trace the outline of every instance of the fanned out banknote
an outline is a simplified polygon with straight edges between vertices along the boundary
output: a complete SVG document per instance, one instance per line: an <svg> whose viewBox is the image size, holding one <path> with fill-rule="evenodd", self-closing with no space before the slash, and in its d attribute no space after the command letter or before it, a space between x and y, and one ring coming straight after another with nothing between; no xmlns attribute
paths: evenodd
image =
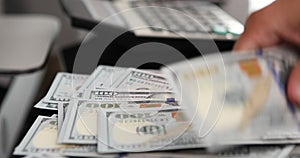
<svg viewBox="0 0 300 158"><path fill-rule="evenodd" d="M178 107L178 104L175 102L150 101L126 101L112 102L96 101L80 99L76 99L69 104L72 106L69 106L61 130L59 134L58 141L60 143L66 143L71 144L69 143L80 144L97 144L97 113L103 109L116 109L120 111L124 111L125 112L130 109L148 109L155 108L162 109L170 107Z"/></svg>
<svg viewBox="0 0 300 158"><path fill-rule="evenodd" d="M82 97L83 96L85 91L89 89L97 90L98 89L109 88L118 80L120 76L128 70L126 68L107 66L98 66L95 70L89 77L85 83L78 89L78 97Z"/></svg>
<svg viewBox="0 0 300 158"><path fill-rule="evenodd" d="M52 110L57 110L57 103L62 102L69 102L71 97L90 98L88 99L96 98L100 97L94 94L101 94L99 93L94 93L94 92L109 88L110 90L114 89L117 91L132 91L136 89L144 90L145 91L150 89L144 87L149 87L149 84L155 85L156 92L160 92L168 94L171 92L166 88L168 85L162 75L154 71L144 71L131 68L128 69L119 67L103 66L99 66L91 75L75 74L61 72L57 74L49 90L46 95L39 103L35 105L36 108ZM121 90L116 87L126 87L126 84L131 84L132 88L131 90L125 89ZM165 90L163 92L159 90ZM157 97L157 95L152 97ZM116 83L114 82L119 81Z"/></svg>
<svg viewBox="0 0 300 158"><path fill-rule="evenodd" d="M56 142L58 130L57 129L57 118L44 116L39 116L34 123L23 139L21 143L17 146L14 152L14 155L26 155L46 153L54 155L71 156L97 157L116 157L113 155L99 155L96 151L96 145L65 145L57 144Z"/></svg>
<svg viewBox="0 0 300 158"><path fill-rule="evenodd" d="M74 74L70 73L61 72L57 74L49 90L43 100L45 102L51 103L64 102L69 102L71 98L71 96L75 95L75 92L80 89L80 88L83 84L88 79L89 75L78 74Z"/></svg>
<svg viewBox="0 0 300 158"><path fill-rule="evenodd" d="M291 156L291 151L295 151L294 146L295 145L287 145L285 146L246 146L238 147L224 151L215 153L207 152L205 149L183 150L168 152L163 152L141 153L131 153L126 156L126 158L180 158L223 158L221 157L228 158L286 158L290 156Z"/></svg>
<svg viewBox="0 0 300 158"><path fill-rule="evenodd" d="M56 103L44 102L42 98L34 107L39 109L52 110L57 110L58 106L58 103Z"/></svg>
<svg viewBox="0 0 300 158"><path fill-rule="evenodd" d="M36 108L50 110L58 110L58 103L60 103L69 102L71 98L74 94L78 94L76 92L87 79L89 75L78 74L76 74L61 72L56 75L54 80L50 88L45 97L38 102L34 107Z"/></svg>
<svg viewBox="0 0 300 158"><path fill-rule="evenodd" d="M59 154L44 153L33 153L29 154L22 158L54 158L52 157L59 158L66 158L68 157L57 155Z"/></svg>
<svg viewBox="0 0 300 158"><path fill-rule="evenodd" d="M131 68L126 71L119 80L116 81L111 87L113 88L131 90L135 89L136 90L152 90L171 91L172 89L169 84L166 80L163 74L152 73L151 71L140 70Z"/></svg>
<svg viewBox="0 0 300 158"><path fill-rule="evenodd" d="M155 109L139 110L130 110L126 111L110 110L98 111L98 153L111 153L134 152L139 152L167 150L184 149L206 147L202 139L193 132L190 122L184 117L183 113L184 112L177 108L171 108L159 110Z"/></svg>
<svg viewBox="0 0 300 158"><path fill-rule="evenodd" d="M183 108L179 111L176 109L161 110L157 111L153 110L145 110L141 111L131 110L124 112L108 109L110 110L98 111L98 153L112 153L135 152L157 151L168 150L196 148L210 148L212 147L210 143L208 143L210 138L203 138L198 136L193 127L190 121L186 116ZM290 139L286 138L274 139L262 139L253 137L255 138L245 140L244 138L234 142L232 141L222 142L213 147L215 148L223 148L222 150L233 146L247 144L262 145L271 144L269 145L278 144L282 144L299 143L299 139ZM281 133L275 133L279 136Z"/></svg>
<svg viewBox="0 0 300 158"><path fill-rule="evenodd" d="M288 72L287 68L291 68L295 63L296 59L295 54L291 49L281 47L278 49L274 48L263 50L254 51L246 54L230 53L216 54L204 56L200 58L195 58L191 60L173 64L162 70L166 75L174 90L177 98L182 98L180 105L186 110L186 115L193 124L194 128L200 137L205 138L209 137L208 142L213 145L218 144L256 144L277 143L298 143L300 134L298 126L291 110L291 106L287 100L283 81L285 77L282 72ZM277 59L278 53L287 55L291 57L285 59Z"/></svg>
<svg viewBox="0 0 300 158"><path fill-rule="evenodd" d="M155 91L137 90L133 90L115 89L104 89L100 90L94 90L86 91L86 96L83 98L88 99L89 99L97 101L120 101L143 100L148 100L146 99L153 100L172 101L172 100L175 101L174 95L172 91Z"/></svg>
<svg viewBox="0 0 300 158"><path fill-rule="evenodd" d="M57 113L58 117L57 115L58 121L58 131L60 132L63 122L65 119L65 115L66 115L69 104L70 103L58 103L58 115Z"/></svg>

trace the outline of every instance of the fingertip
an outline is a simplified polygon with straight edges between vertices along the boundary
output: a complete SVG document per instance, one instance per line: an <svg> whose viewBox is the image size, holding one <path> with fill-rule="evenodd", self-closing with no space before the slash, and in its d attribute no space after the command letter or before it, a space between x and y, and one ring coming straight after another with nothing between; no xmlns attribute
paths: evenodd
<svg viewBox="0 0 300 158"><path fill-rule="evenodd" d="M251 50L255 49L257 48L256 44L255 44L253 39L250 38L245 35L243 36L241 36L241 37L235 44L233 48L234 51Z"/></svg>
<svg viewBox="0 0 300 158"><path fill-rule="evenodd" d="M233 49L234 51L238 51L251 50L259 48L260 44L260 42L257 38L262 35L258 35L252 30L257 30L253 28L250 29L246 27L244 32L239 38L234 45Z"/></svg>

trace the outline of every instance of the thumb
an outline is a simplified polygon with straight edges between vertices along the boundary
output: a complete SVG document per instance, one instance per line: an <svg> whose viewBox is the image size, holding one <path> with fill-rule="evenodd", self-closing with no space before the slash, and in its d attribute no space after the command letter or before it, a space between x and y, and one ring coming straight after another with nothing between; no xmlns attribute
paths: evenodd
<svg viewBox="0 0 300 158"><path fill-rule="evenodd" d="M297 64L296 64L291 73L288 80L288 85L287 89L288 97L292 102L300 106L300 60L298 60Z"/></svg>

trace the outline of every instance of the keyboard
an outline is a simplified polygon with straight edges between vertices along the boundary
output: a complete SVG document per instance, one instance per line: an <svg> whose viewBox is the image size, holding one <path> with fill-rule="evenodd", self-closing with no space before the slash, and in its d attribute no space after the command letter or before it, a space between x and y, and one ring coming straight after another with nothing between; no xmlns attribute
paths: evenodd
<svg viewBox="0 0 300 158"><path fill-rule="evenodd" d="M200 39L227 40L236 40L243 31L244 29L243 25L215 4L210 1L194 0L117 0L113 1L95 0L82 0L90 12L93 18L99 21L103 20L106 17L110 17L111 22L116 24L125 28L143 28L141 29L132 29L134 34L139 37L180 38ZM122 16L108 16L113 15L116 13Z"/></svg>
<svg viewBox="0 0 300 158"><path fill-rule="evenodd" d="M201 32L204 33L208 33L220 35L228 35L239 36L243 31L243 25L242 25L216 5L212 3L196 0L140 0L138 1L131 1L131 7L134 8L138 7L151 6L141 9L137 10L139 15L143 18L153 31L157 31L158 32L162 31L179 32L188 33L188 34ZM174 9L179 12L174 14L174 10L166 9L163 7ZM150 7L152 6L160 6L158 7ZM166 28L164 30L161 28ZM150 27L155 26L157 27Z"/></svg>

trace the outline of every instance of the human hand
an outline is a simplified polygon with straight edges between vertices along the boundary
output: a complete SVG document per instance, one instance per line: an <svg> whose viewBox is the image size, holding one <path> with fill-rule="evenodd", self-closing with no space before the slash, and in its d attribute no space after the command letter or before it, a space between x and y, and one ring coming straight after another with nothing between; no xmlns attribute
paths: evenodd
<svg viewBox="0 0 300 158"><path fill-rule="evenodd" d="M300 0L278 0L270 5L252 14L247 20L244 32L234 46L234 50L241 51L239 50L244 50L261 48L276 45L282 43L291 43L300 46ZM291 73L288 81L287 92L289 98L294 104L300 105L300 62L299 60Z"/></svg>

